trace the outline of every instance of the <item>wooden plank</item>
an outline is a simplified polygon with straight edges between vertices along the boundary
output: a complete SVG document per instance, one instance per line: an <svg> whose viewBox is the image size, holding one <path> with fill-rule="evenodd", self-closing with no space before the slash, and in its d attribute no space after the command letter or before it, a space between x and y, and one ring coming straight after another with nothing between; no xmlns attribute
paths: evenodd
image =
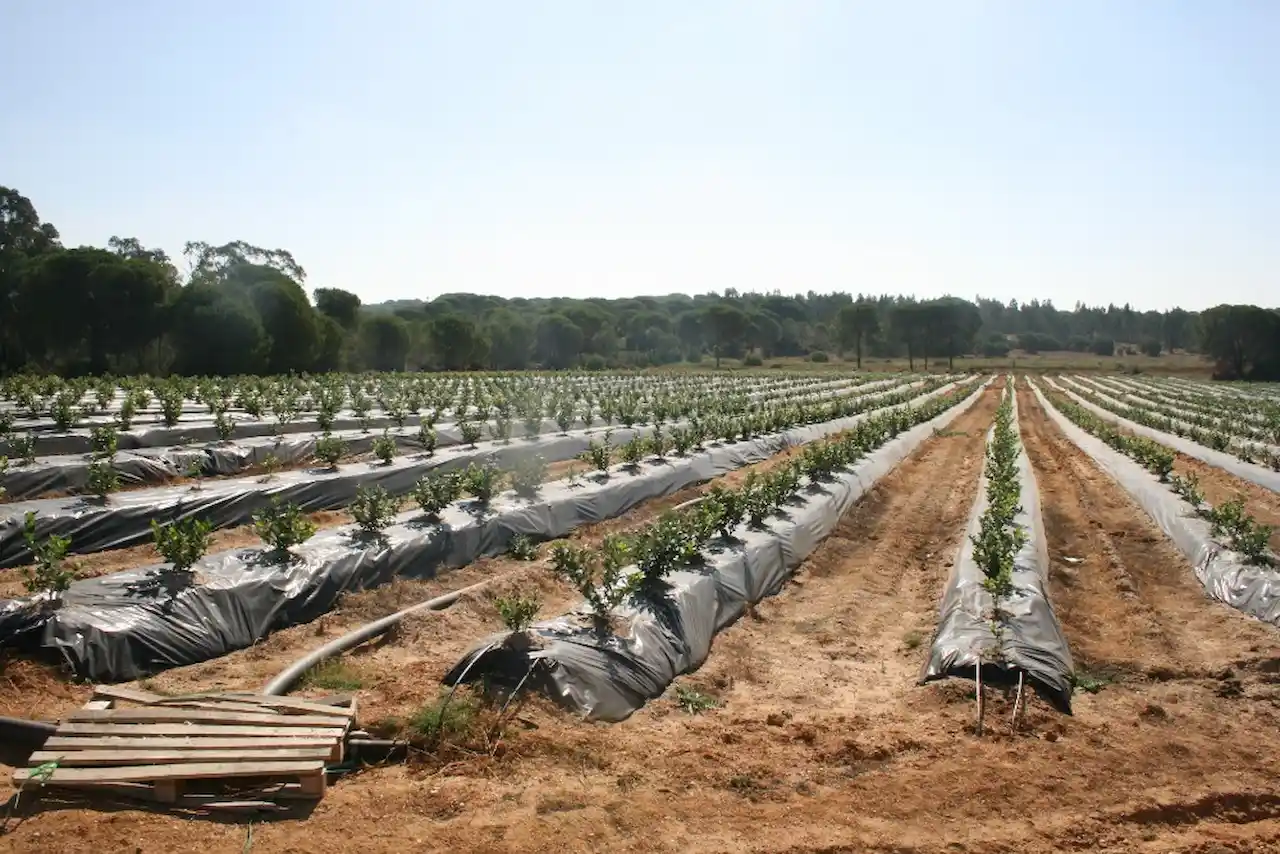
<svg viewBox="0 0 1280 854"><path fill-rule="evenodd" d="M63 720L84 723L188 723L244 725L263 725L277 727L333 726L336 722L331 717L316 715L301 715L287 716L269 713L253 713L151 706L147 708L135 709L79 710L72 712Z"/></svg>
<svg viewBox="0 0 1280 854"><path fill-rule="evenodd" d="M222 726L214 724L184 724L178 723L156 724L98 723L73 723L60 724L56 732L58 736L79 735L135 737L140 736L207 736L260 738L293 736L302 737L318 737L340 740L346 731L340 727L314 727Z"/></svg>
<svg viewBox="0 0 1280 854"><path fill-rule="evenodd" d="M251 761L328 760L332 749L328 745L319 747L209 749L203 750L131 749L72 750L69 751L45 750L34 752L28 761L33 766L55 761L61 767L116 766Z"/></svg>
<svg viewBox="0 0 1280 854"><path fill-rule="evenodd" d="M121 685L100 685L94 687L94 699L108 699L125 701L143 705L147 705L165 699L164 696L150 692Z"/></svg>
<svg viewBox="0 0 1280 854"><path fill-rule="evenodd" d="M86 703L82 708L86 710L106 710L112 708L114 701L109 699L103 700L92 700Z"/></svg>
<svg viewBox="0 0 1280 854"><path fill-rule="evenodd" d="M262 706L248 703L229 701L224 701L219 699L197 700L188 700L184 698L176 698L171 701L152 704L149 708L176 708L242 712L263 714L271 711Z"/></svg>
<svg viewBox="0 0 1280 854"><path fill-rule="evenodd" d="M49 774L48 782L66 786L90 786L104 783L159 782L196 779L211 779L245 777L307 777L319 774L323 776L324 763L318 760L310 761L279 761L164 764L106 768L56 768ZM13 775L14 783L20 785L36 773L36 769L16 769Z"/></svg>
<svg viewBox="0 0 1280 854"><path fill-rule="evenodd" d="M244 738L204 737L186 738L175 736L131 737L84 737L55 735L48 738L43 746L46 751L61 751L65 753L102 749L113 750L137 749L142 750L193 751L224 749L314 748L328 751L327 758L330 763L340 763L344 757L345 744L341 738L296 738L284 737Z"/></svg>
<svg viewBox="0 0 1280 854"><path fill-rule="evenodd" d="M192 695L192 699L208 700L217 697L236 702L252 703L256 705L278 710L284 713L293 714L301 713L332 716L342 718L349 718L353 716L353 710L345 706L338 706L295 698L261 695L246 693L231 693L219 695Z"/></svg>
<svg viewBox="0 0 1280 854"><path fill-rule="evenodd" d="M137 749L196 750L219 749L255 749L281 747L313 748L331 746L335 741L331 738L312 737L300 738L278 737L265 738L225 737L212 736L189 738L159 736L130 738L61 736L56 734L46 739L43 750Z"/></svg>

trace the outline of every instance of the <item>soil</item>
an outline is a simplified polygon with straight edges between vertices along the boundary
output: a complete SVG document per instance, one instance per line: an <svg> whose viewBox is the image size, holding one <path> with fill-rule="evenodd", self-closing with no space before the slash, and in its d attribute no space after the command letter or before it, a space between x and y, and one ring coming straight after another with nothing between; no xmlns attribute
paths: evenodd
<svg viewBox="0 0 1280 854"><path fill-rule="evenodd" d="M1205 598L1188 566L1130 500L1056 431L1028 393L1020 397L1022 431L1041 487L1051 558L1050 592L1091 693L1077 692L1072 718L1032 699L1022 731L1011 731L1008 698L989 692L986 736L973 736L972 682L918 684L938 606L976 490L984 437L1000 393L994 388L947 432L932 437L856 505L782 592L718 636L708 664L678 684L716 700L717 707L692 715L669 693L618 725L583 723L537 700L523 705L497 742L477 733L399 765L368 769L335 783L311 813L272 821L194 819L95 802L93 809L43 793L31 815L0 841L0 851L314 851L342 844L352 851L862 852L1280 852L1280 764L1273 737L1280 722L1280 633ZM375 706L392 711L426 693L454 659L445 647L474 640L478 626L459 622L464 638L407 632L362 660Z"/></svg>

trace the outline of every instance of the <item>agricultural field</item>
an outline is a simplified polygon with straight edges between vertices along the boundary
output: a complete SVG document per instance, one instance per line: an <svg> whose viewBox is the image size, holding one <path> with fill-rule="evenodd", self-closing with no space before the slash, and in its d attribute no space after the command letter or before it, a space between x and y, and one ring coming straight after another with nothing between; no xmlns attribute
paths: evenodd
<svg viewBox="0 0 1280 854"><path fill-rule="evenodd" d="M89 382L20 375L0 383L0 746L10 802L0 817L0 851L310 851L359 835L356 851L1280 852L1280 758L1272 746L1280 718L1280 386L1092 373L966 372L761 372L371 374L190 380L140 377ZM144 758L143 740L204 737L199 722L249 704L347 709L356 720L341 761L324 761L322 799L287 797L291 782L242 780L219 794L174 791L145 775L95 790L94 767ZM129 723L141 737L67 738L107 718L110 692L145 706Z"/></svg>

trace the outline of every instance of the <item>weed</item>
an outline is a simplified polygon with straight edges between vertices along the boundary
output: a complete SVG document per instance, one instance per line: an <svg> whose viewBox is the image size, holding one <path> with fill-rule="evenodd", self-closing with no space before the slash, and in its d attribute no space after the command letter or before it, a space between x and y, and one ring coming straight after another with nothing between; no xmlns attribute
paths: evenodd
<svg viewBox="0 0 1280 854"><path fill-rule="evenodd" d="M479 721L480 703L473 697L459 691L450 696L449 691L442 691L436 700L423 706L408 719L406 729L412 734L433 743L445 740L464 740L474 733Z"/></svg>
<svg viewBox="0 0 1280 854"><path fill-rule="evenodd" d="M682 710L689 714L695 715L718 708L719 702L715 698L696 689L677 684L674 689L676 702Z"/></svg>
<svg viewBox="0 0 1280 854"><path fill-rule="evenodd" d="M334 691L353 691L364 687L364 682L359 673L341 658L332 658L318 664L307 671L302 678L302 687Z"/></svg>

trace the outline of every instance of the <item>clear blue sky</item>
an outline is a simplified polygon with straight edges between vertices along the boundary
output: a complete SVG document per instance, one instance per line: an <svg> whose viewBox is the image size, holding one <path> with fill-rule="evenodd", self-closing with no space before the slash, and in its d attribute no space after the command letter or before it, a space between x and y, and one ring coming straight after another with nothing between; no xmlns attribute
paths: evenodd
<svg viewBox="0 0 1280 854"><path fill-rule="evenodd" d="M724 0L508 0L349 0L0 0L9 85L0 96L0 182L22 190L71 245L130 235L179 257L185 240L243 241L291 250L309 272L308 285L347 287L368 301L466 291L513 295L601 296L718 290L837 290L971 296L1200 308L1228 300L1280 304L1280 7L1271 0L829 2Z"/></svg>

